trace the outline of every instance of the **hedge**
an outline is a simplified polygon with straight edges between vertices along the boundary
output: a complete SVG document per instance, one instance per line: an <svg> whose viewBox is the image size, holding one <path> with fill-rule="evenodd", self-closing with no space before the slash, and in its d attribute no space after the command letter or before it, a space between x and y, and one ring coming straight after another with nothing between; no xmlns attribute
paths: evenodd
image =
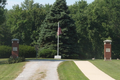
<svg viewBox="0 0 120 80"><path fill-rule="evenodd" d="M36 52L34 47L25 45L19 45L19 55L20 57L31 58L36 57Z"/></svg>
<svg viewBox="0 0 120 80"><path fill-rule="evenodd" d="M19 57L23 57L28 58L36 57L36 52L34 47L25 45L19 45ZM0 58L9 58L11 55L12 49L13 48L8 46L2 45L0 45Z"/></svg>
<svg viewBox="0 0 120 80"><path fill-rule="evenodd" d="M0 45L0 58L9 58L11 56L11 52L12 48L8 46L2 45Z"/></svg>
<svg viewBox="0 0 120 80"><path fill-rule="evenodd" d="M55 56L57 53L57 51L55 50L48 49L44 49L38 52L38 57L47 58L54 58L54 54Z"/></svg>

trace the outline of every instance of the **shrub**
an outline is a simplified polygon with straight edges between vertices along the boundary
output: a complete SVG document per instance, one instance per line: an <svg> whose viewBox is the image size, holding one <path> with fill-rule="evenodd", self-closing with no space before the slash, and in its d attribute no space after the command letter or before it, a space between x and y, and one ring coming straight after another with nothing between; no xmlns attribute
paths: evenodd
<svg viewBox="0 0 120 80"><path fill-rule="evenodd" d="M79 59L79 55L77 54L73 54L69 57L72 59Z"/></svg>
<svg viewBox="0 0 120 80"><path fill-rule="evenodd" d="M53 58L55 54L56 56L57 52L56 50L46 49L44 49L38 52L38 57L49 58Z"/></svg>
<svg viewBox="0 0 120 80"><path fill-rule="evenodd" d="M24 57L20 57L16 58L10 57L8 60L8 62L9 64L21 62L25 61L25 58Z"/></svg>
<svg viewBox="0 0 120 80"><path fill-rule="evenodd" d="M25 45L19 45L19 56L21 56L27 58L36 57L36 52L34 47Z"/></svg>
<svg viewBox="0 0 120 80"><path fill-rule="evenodd" d="M36 57L36 52L34 47L25 45L19 45L19 57L26 57L27 58ZM12 55L11 51L12 53L12 47L7 46L3 45L1 46L0 47L0 58L8 58Z"/></svg>
<svg viewBox="0 0 120 80"><path fill-rule="evenodd" d="M62 58L65 59L69 59L69 55L65 54L61 54Z"/></svg>
<svg viewBox="0 0 120 80"><path fill-rule="evenodd" d="M12 47L7 46L3 45L0 45L0 58L9 58L11 55Z"/></svg>

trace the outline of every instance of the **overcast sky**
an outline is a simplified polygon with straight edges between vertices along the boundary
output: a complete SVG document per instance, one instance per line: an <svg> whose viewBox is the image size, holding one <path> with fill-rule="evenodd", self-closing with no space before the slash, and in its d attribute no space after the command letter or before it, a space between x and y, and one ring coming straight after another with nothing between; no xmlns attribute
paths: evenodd
<svg viewBox="0 0 120 80"><path fill-rule="evenodd" d="M7 3L6 8L8 9L12 9L12 6L16 5L14 4L19 4L20 6L21 2L24 2L26 0L7 0ZM52 4L57 0L34 0L35 4L36 2L44 5L45 4L49 4L47 3ZM66 0L67 4L67 5L71 5L75 3L76 1L80 1L78 0ZM84 0L88 2L86 3L91 3L95 0Z"/></svg>

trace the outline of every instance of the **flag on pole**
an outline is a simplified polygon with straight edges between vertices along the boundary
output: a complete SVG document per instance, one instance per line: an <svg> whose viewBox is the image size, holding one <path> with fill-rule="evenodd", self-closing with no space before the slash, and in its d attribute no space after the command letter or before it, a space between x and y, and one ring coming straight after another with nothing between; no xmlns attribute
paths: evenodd
<svg viewBox="0 0 120 80"><path fill-rule="evenodd" d="M59 23L58 21L58 26L57 35L58 35L62 34L61 27L60 28Z"/></svg>
<svg viewBox="0 0 120 80"><path fill-rule="evenodd" d="M56 59L61 59L61 56L59 54L59 35L62 34L61 27L60 29L59 23L58 21L58 25L57 36L57 55L53 57Z"/></svg>

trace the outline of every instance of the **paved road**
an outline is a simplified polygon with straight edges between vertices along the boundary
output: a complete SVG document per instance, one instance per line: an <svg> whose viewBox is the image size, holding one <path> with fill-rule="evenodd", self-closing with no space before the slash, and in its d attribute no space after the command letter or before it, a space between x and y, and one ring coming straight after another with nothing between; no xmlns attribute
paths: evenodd
<svg viewBox="0 0 120 80"><path fill-rule="evenodd" d="M59 80L58 73L57 74L57 69L58 65L63 61L61 60L31 60L28 62L27 63L24 67L24 68L23 72L14 80Z"/></svg>
<svg viewBox="0 0 120 80"><path fill-rule="evenodd" d="M98 68L88 61L74 61L75 63L78 67L84 74L89 80L116 80L112 78L111 77L100 70Z"/></svg>

